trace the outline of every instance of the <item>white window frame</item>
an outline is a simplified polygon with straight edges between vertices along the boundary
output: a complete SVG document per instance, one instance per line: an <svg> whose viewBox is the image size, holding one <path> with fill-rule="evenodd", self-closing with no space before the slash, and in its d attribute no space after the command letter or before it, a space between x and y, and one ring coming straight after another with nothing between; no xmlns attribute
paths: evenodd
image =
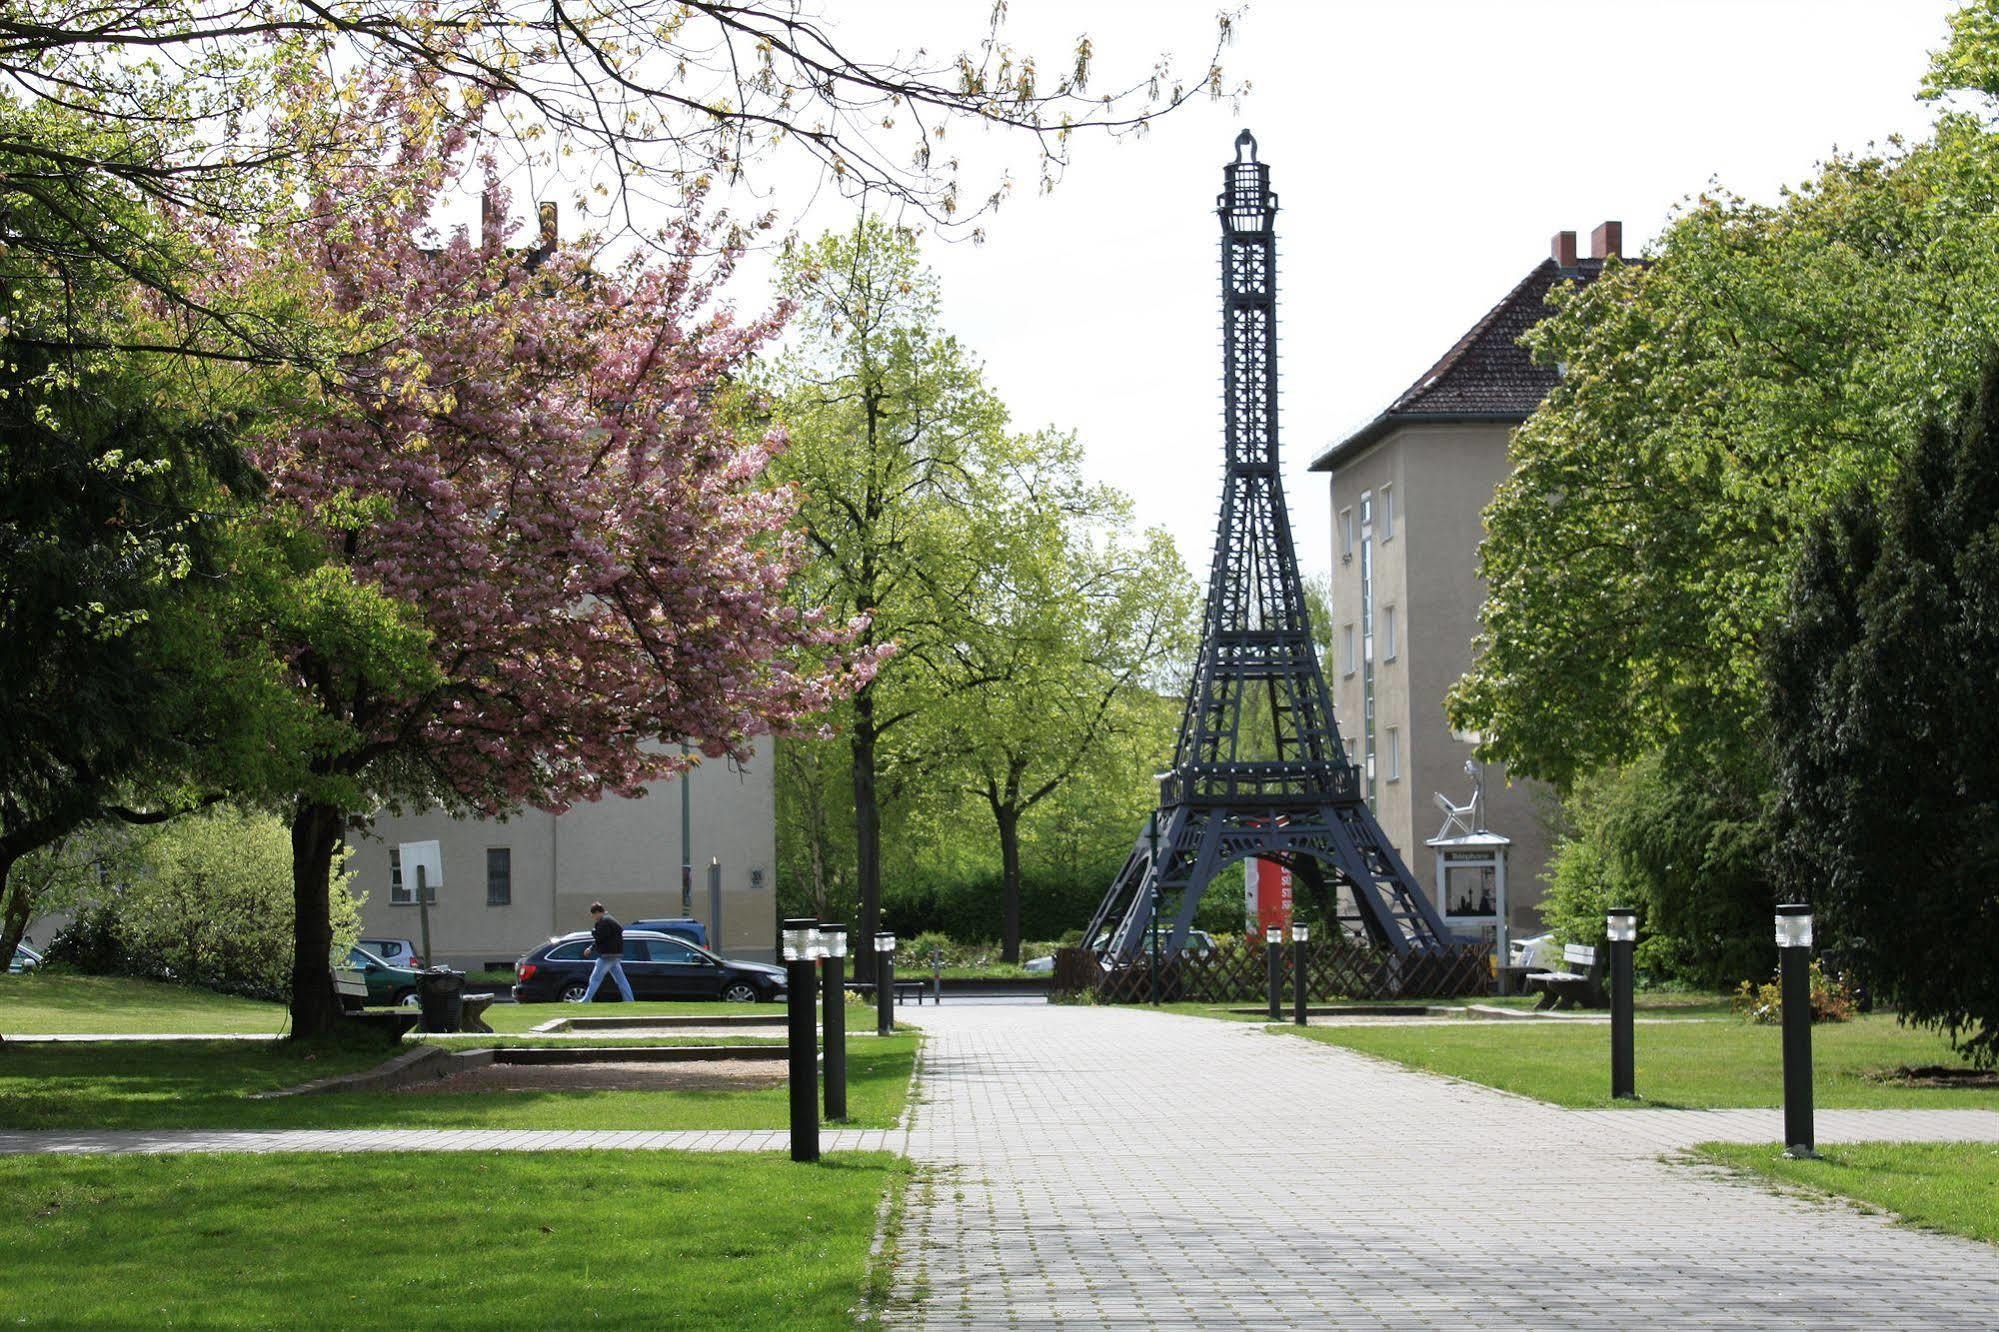
<svg viewBox="0 0 1999 1332"><path fill-rule="evenodd" d="M1383 650L1382 661L1394 661L1399 653L1398 618L1396 605L1383 606L1383 630L1381 635Z"/></svg>
<svg viewBox="0 0 1999 1332"><path fill-rule="evenodd" d="M1381 538L1384 542L1394 538L1396 531L1396 512L1393 483L1381 486L1379 493L1380 521L1379 525Z"/></svg>
<svg viewBox="0 0 1999 1332"><path fill-rule="evenodd" d="M1385 759L1386 773L1383 781L1389 783L1399 782L1401 776L1401 761L1399 727L1390 726L1385 729L1386 752Z"/></svg>
<svg viewBox="0 0 1999 1332"><path fill-rule="evenodd" d="M1343 677L1349 677L1355 674L1358 668L1358 634L1357 627L1352 621L1342 625L1341 658L1341 672Z"/></svg>
<svg viewBox="0 0 1999 1332"><path fill-rule="evenodd" d="M1356 538L1356 530L1354 524L1354 509L1350 506L1340 510L1338 523L1339 531L1340 556L1343 562L1350 562L1353 556Z"/></svg>

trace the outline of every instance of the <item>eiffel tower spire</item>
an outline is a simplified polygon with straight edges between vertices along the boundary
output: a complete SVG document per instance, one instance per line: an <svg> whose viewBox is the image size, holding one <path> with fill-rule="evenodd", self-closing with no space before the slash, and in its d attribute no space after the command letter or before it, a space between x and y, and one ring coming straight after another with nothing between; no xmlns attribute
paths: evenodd
<svg viewBox="0 0 1999 1332"><path fill-rule="evenodd" d="M1170 770L1160 775L1160 804L1094 917L1085 939L1118 960L1134 959L1156 914L1172 921L1171 950L1178 954L1206 885L1223 866L1252 856L1284 863L1326 901L1336 887L1350 897L1360 926L1375 943L1398 954L1433 952L1451 942L1442 920L1386 838L1361 795L1357 771L1344 754L1314 644L1281 486L1277 408L1275 196L1252 134L1241 132L1218 201L1222 246L1225 477L1204 617L1204 633Z"/></svg>

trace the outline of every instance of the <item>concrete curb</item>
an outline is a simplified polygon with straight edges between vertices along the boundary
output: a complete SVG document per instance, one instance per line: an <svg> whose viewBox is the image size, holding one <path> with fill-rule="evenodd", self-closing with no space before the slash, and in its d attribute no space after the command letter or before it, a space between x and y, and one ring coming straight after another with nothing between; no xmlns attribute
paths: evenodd
<svg viewBox="0 0 1999 1332"><path fill-rule="evenodd" d="M381 1065L357 1073L330 1076L274 1091L253 1094L249 1099L275 1099L295 1096L344 1092L389 1090L446 1077L464 1069L494 1063L494 1050L455 1052L440 1047L424 1045L398 1054Z"/></svg>

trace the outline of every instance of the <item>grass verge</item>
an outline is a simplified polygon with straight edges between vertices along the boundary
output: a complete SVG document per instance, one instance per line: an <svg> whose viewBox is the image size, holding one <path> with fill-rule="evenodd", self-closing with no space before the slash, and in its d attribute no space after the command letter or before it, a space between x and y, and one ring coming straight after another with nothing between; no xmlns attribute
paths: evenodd
<svg viewBox="0 0 1999 1332"><path fill-rule="evenodd" d="M483 1329L553 1321L609 1327L845 1328L867 1289L879 1201L907 1175L907 1163L889 1155L847 1153L804 1167L777 1156L635 1152L24 1158L0 1159L0 1289L9 1323L67 1327L295 1325Z"/></svg>
<svg viewBox="0 0 1999 1332"><path fill-rule="evenodd" d="M23 975L0 976L0 1036L35 1034L279 1034L285 1029L289 1014L283 1005L190 987L123 977L83 975L40 969Z"/></svg>
<svg viewBox="0 0 1999 1332"><path fill-rule="evenodd" d="M1635 1030L1637 1101L1610 1101L1608 1024L1497 1022L1405 1027L1283 1027L1282 1031L1569 1107L1762 1107L1782 1104L1780 1035L1777 1027L1730 1022L1640 1024ZM1936 1033L1899 1026L1892 1016L1878 1014L1814 1028L1815 1100L1826 1108L1999 1108L1999 1087L1911 1087L1887 1077L1898 1066L1964 1065L1945 1039Z"/></svg>
<svg viewBox="0 0 1999 1332"><path fill-rule="evenodd" d="M1894 1213L1907 1223L1999 1244L1999 1145L1984 1143L1863 1142L1822 1147L1820 1161L1783 1158L1781 1146L1709 1143L1694 1149L1699 1158L1785 1184L1843 1197Z"/></svg>
<svg viewBox="0 0 1999 1332"><path fill-rule="evenodd" d="M19 1045L0 1046L0 1129L151 1128L239 1129L312 1128L762 1129L784 1127L789 1120L785 1085L752 1090L676 1091L527 1091L487 1094L367 1092L251 1101L249 1094L374 1066L393 1052L379 1045L179 1041L154 1043ZM907 1102L918 1037L853 1037L848 1060L849 1127L895 1127Z"/></svg>

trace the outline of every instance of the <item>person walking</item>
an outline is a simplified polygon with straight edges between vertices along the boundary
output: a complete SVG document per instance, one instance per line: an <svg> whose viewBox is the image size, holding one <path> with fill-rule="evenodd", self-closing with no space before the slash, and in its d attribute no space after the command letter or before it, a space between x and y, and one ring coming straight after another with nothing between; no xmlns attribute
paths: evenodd
<svg viewBox="0 0 1999 1332"><path fill-rule="evenodd" d="M593 968L582 1002L592 1002L606 974L612 976L625 1002L633 1002L634 996L622 965L624 946L622 925L607 913L602 903L597 901L589 909L593 922L591 929L592 943L585 950L585 956L594 957Z"/></svg>

